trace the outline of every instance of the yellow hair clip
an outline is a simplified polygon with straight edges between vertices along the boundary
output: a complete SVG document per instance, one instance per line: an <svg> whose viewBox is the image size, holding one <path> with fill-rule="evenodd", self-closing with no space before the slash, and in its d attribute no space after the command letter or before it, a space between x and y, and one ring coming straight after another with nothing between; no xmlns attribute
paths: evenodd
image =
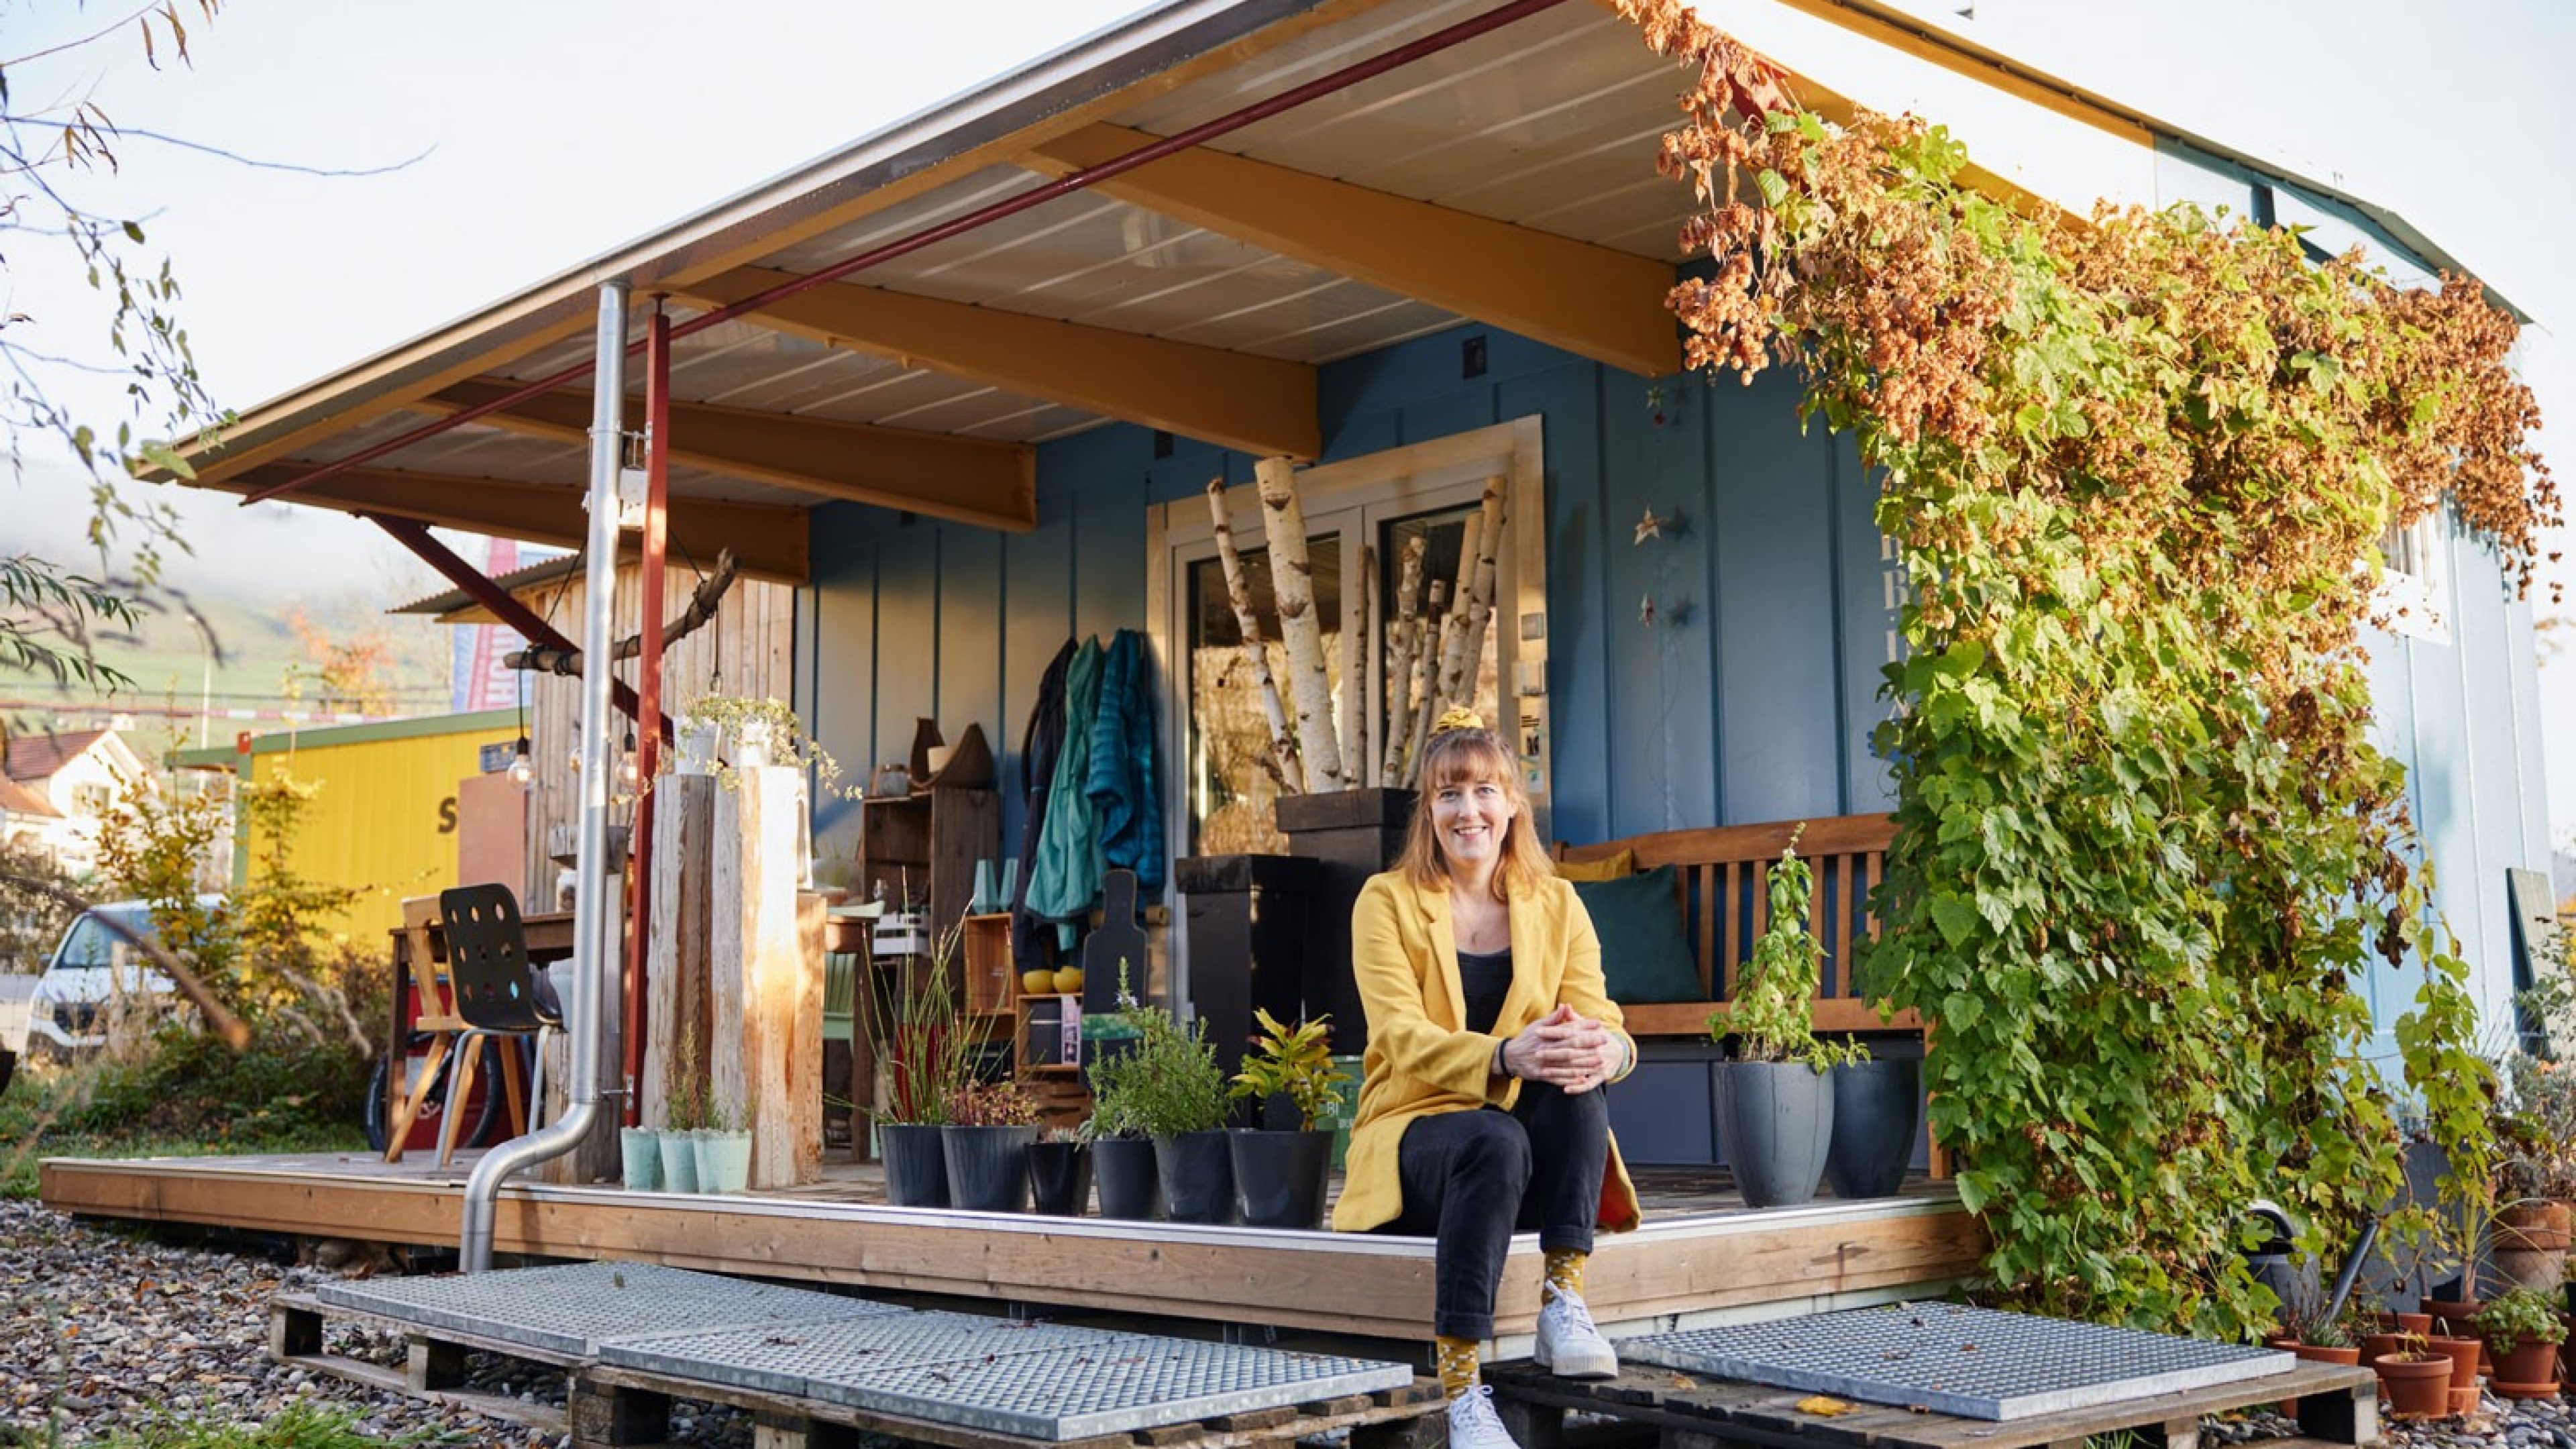
<svg viewBox="0 0 2576 1449"><path fill-rule="evenodd" d="M1481 716L1473 710L1465 707L1451 707L1443 712L1435 721L1433 729L1434 734L1464 729L1482 730L1485 726Z"/></svg>

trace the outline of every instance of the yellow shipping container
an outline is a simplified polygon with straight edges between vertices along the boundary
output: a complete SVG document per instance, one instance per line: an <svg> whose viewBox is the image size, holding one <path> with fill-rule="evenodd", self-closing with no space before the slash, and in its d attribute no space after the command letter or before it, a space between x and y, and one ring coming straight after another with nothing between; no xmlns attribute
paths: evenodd
<svg viewBox="0 0 2576 1449"><path fill-rule="evenodd" d="M481 772L485 746L509 747L518 736L517 715L505 709L385 723L281 732L252 739L246 778L263 785L284 776L313 791L288 854L294 871L303 878L363 892L337 919L324 919L323 929L349 936L365 950L381 949L386 932L400 924L402 898L433 893L458 883L458 781ZM249 863L268 843L245 831L235 841L235 880L246 880ZM237 753L191 751L182 763L243 762Z"/></svg>

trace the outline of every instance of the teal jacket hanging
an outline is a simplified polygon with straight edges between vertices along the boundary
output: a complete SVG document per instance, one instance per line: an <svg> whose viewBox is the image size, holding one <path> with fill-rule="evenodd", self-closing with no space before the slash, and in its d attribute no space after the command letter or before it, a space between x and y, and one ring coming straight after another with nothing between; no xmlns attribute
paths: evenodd
<svg viewBox="0 0 2576 1449"><path fill-rule="evenodd" d="M1104 867L1094 806L1088 790L1095 719L1099 706L1104 655L1095 635L1080 646L1065 674L1065 736L1051 780L1043 819L1031 826L1038 831L1036 854L1029 873L1025 904L1033 916L1065 921L1086 913L1097 899Z"/></svg>
<svg viewBox="0 0 2576 1449"><path fill-rule="evenodd" d="M1158 897L1165 880L1164 830L1156 784L1154 712L1145 639L1137 630L1118 630L1103 663L1087 771L1087 786L1095 818L1100 852L1106 867L1131 869L1137 876L1140 902Z"/></svg>

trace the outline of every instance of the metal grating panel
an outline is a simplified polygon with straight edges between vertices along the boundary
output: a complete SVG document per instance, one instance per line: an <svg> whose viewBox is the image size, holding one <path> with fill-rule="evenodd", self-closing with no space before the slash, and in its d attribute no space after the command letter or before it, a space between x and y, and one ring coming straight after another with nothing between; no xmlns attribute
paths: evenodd
<svg viewBox="0 0 2576 1449"><path fill-rule="evenodd" d="M815 1381L840 1381L925 1365L953 1364L1060 1348L1104 1349L1137 1336L944 1312L909 1312L872 1318L743 1329L699 1325L700 1330L670 1335L608 1338L599 1345L602 1363L788 1395L809 1395Z"/></svg>
<svg viewBox="0 0 2576 1449"><path fill-rule="evenodd" d="M1060 1348L959 1364L915 1367L849 1384L814 1383L811 1397L1010 1434L1057 1441L1176 1424L1213 1415L1287 1406L1342 1395L1402 1387L1412 1379L1409 1367L1394 1363L1164 1339L1145 1339L1132 1344L1086 1349Z"/></svg>
<svg viewBox="0 0 2576 1449"><path fill-rule="evenodd" d="M1943 1303L1898 1305L1628 1339L1618 1344L1623 1358L1693 1373L1989 1420L2009 1420L2286 1373L2297 1364L2290 1354Z"/></svg>
<svg viewBox="0 0 2576 1449"><path fill-rule="evenodd" d="M747 1328L825 1320L905 1315L905 1310L861 1299L637 1263L598 1262L436 1277L325 1283L316 1294L326 1304L575 1357L592 1357L603 1339L651 1334L657 1324L673 1325L676 1331L701 1331L720 1326Z"/></svg>

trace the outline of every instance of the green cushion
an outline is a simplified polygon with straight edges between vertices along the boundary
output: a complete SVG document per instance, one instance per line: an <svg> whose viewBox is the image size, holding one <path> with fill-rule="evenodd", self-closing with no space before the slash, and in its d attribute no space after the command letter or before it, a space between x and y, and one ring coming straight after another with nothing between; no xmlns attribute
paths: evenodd
<svg viewBox="0 0 2576 1449"><path fill-rule="evenodd" d="M1590 916L1601 943L1603 968L1609 996L1621 1004L1700 1001L1706 998L1687 939L1672 865L1662 865L1623 878L1594 882L1574 882L1574 888Z"/></svg>

